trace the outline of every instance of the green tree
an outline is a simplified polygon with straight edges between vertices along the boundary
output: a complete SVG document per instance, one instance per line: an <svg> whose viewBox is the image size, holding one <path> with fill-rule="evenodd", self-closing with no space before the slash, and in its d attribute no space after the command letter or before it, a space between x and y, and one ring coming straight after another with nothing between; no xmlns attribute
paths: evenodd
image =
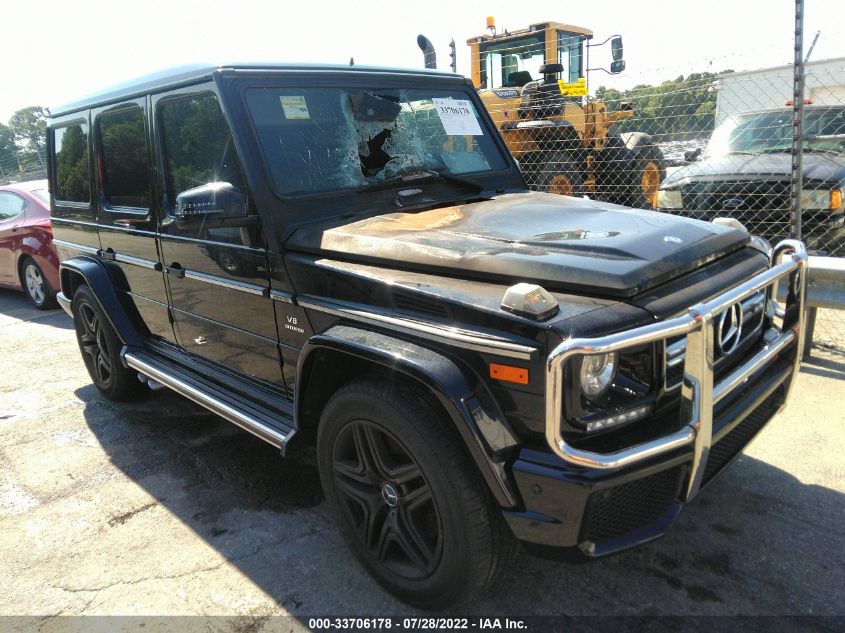
<svg viewBox="0 0 845 633"><path fill-rule="evenodd" d="M12 132L14 140L19 152L21 163L42 164L45 153L46 141L47 113L45 108L38 106L31 106L17 110L10 118L7 126Z"/></svg>
<svg viewBox="0 0 845 633"><path fill-rule="evenodd" d="M0 178L7 176L11 173L18 171L18 161L14 136L10 128L0 122Z"/></svg>

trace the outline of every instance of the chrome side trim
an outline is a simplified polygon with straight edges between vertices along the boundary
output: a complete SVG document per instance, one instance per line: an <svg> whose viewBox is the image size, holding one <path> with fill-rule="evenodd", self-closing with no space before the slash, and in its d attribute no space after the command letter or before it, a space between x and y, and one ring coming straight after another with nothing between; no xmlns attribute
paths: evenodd
<svg viewBox="0 0 845 633"><path fill-rule="evenodd" d="M244 292L255 295L267 295L269 292L269 288L250 283L192 270L190 269L184 269L184 278L200 281L227 288Z"/></svg>
<svg viewBox="0 0 845 633"><path fill-rule="evenodd" d="M115 253L114 256L115 261L148 269L155 270L158 262L124 254L119 253Z"/></svg>
<svg viewBox="0 0 845 633"><path fill-rule="evenodd" d="M271 289L270 292L270 298L276 301L289 304L294 304L295 302L292 293Z"/></svg>
<svg viewBox="0 0 845 633"><path fill-rule="evenodd" d="M76 250L88 254L93 254L95 255L99 253L99 249L95 247L90 246L62 240L58 239L53 239L52 241L54 245L62 246L68 248Z"/></svg>
<svg viewBox="0 0 845 633"><path fill-rule="evenodd" d="M537 349L532 347L494 338L478 332L402 318L380 312L335 304L310 296L298 295L296 301L298 306L378 326L384 326L422 338L450 345L458 345L481 353L530 360Z"/></svg>
<svg viewBox="0 0 845 633"><path fill-rule="evenodd" d="M293 433L282 434L273 429L268 427L248 414L204 392L176 376L163 371L124 349L122 356L126 366L136 370L155 381L173 390L246 430L280 449L284 448Z"/></svg>
<svg viewBox="0 0 845 633"><path fill-rule="evenodd" d="M687 314L661 322L598 338L572 339L562 342L549 355L546 365L546 439L553 451L564 460L577 465L598 469L615 469L693 444L693 468L686 494L687 500L698 493L712 440L713 409L715 404L738 388L755 372L789 346L797 343L796 351L802 349L803 326L808 255L803 244L796 240L784 240L775 247L770 268L732 289L702 304L692 307ZM562 436L561 421L563 406L563 379L566 362L576 355L607 353L642 344L682 336L686 336L686 358L682 397L682 413L686 422L681 429L663 437L613 453L602 453L578 450L568 444ZM714 373L712 319L734 303L742 300L788 276L791 290L784 309L785 318L780 328L772 328L765 333L766 346L717 384L713 384ZM800 353L796 353L788 389L792 387L800 362ZM669 346L677 354L680 345Z"/></svg>

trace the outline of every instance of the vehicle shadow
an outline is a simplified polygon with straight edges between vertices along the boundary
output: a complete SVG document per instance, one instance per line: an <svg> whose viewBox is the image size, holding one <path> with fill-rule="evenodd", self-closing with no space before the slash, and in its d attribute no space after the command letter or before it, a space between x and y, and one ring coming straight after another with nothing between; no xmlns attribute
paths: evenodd
<svg viewBox="0 0 845 633"><path fill-rule="evenodd" d="M582 564L548 561L520 553L487 597L453 611L490 617L541 615L845 614L840 592L845 583L845 534L839 528L845 519L845 495L826 487L804 484L789 473L757 459L744 456L684 510L673 530L663 539L628 552ZM336 532L323 502L312 449L281 459L275 449L166 389L134 403L120 404L104 401L92 385L74 392L84 403L85 421L114 464L289 613L303 620L313 615L410 615L419 613L383 593L352 558Z"/></svg>
<svg viewBox="0 0 845 633"><path fill-rule="evenodd" d="M73 322L67 314L60 308L45 310L40 310L34 307L23 293L5 289L0 289L0 326L16 321L24 321L66 329L73 329Z"/></svg>

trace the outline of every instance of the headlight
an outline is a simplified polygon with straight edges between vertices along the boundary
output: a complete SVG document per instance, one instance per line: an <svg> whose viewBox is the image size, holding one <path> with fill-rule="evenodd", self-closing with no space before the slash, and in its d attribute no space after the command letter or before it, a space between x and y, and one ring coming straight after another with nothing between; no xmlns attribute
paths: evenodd
<svg viewBox="0 0 845 633"><path fill-rule="evenodd" d="M582 392L589 398L596 398L604 393L610 385L616 372L617 366L617 358L615 353L610 353L606 354L590 355L583 357L580 372L580 381Z"/></svg>
<svg viewBox="0 0 845 633"><path fill-rule="evenodd" d="M838 189L828 190L806 190L802 192L801 200L802 208L810 210L827 209L834 211L838 210L842 205L842 192Z"/></svg>
<svg viewBox="0 0 845 633"><path fill-rule="evenodd" d="M671 190L659 190L657 196L657 208L662 209L679 209L683 208L681 191L677 189Z"/></svg>

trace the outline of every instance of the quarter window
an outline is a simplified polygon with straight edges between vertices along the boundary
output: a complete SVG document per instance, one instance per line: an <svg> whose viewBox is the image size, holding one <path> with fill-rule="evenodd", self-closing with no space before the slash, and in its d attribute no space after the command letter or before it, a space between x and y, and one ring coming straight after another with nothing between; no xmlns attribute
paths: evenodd
<svg viewBox="0 0 845 633"><path fill-rule="evenodd" d="M133 106L115 111L104 113L98 117L97 122L102 158L103 194L107 202L114 206L148 208L150 199L149 188L149 173L145 135L144 115L140 107Z"/></svg>
<svg viewBox="0 0 845 633"><path fill-rule="evenodd" d="M160 118L167 176L168 199L172 204L180 193L213 182L227 182L242 191L246 191L242 170L238 161L231 134L216 97L209 94L166 102L160 107Z"/></svg>
<svg viewBox="0 0 845 633"><path fill-rule="evenodd" d="M5 192L0 192L0 221L7 220L15 217L24 211L25 204L24 200L20 197L14 194Z"/></svg>
<svg viewBox="0 0 845 633"><path fill-rule="evenodd" d="M88 126L84 123L76 124L56 129L54 134L55 148L55 171L56 199L64 201L88 203L90 199L90 186L88 160Z"/></svg>

